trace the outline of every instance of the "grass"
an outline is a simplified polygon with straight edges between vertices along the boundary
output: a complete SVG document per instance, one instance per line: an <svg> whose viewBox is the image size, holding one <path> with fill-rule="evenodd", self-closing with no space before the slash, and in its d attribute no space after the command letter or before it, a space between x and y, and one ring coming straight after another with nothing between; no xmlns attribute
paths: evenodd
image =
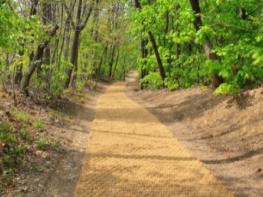
<svg viewBox="0 0 263 197"><path fill-rule="evenodd" d="M24 165L25 157L27 153L27 146L30 145L40 150L47 151L47 150L58 151L60 150L61 144L60 142L53 139L49 138L47 134L37 140L38 137L34 135L34 132L30 132L31 126L23 127L18 130L13 129L8 123L0 122L0 145L4 146L0 148L0 153L0 196L6 189L14 184L14 176L19 170L22 165ZM35 166L30 164L32 168L32 171L42 172L43 170L39 166ZM43 128L42 122L35 121L34 127ZM27 118L22 120L28 120Z"/></svg>
<svg viewBox="0 0 263 197"><path fill-rule="evenodd" d="M45 126L45 125L42 121L38 120L35 118L30 114L26 112L18 110L17 108L13 108L11 111L11 114L16 120L25 124L31 124L33 128L40 130L43 130Z"/></svg>
<svg viewBox="0 0 263 197"><path fill-rule="evenodd" d="M63 113L50 108L48 110L48 113L51 117L56 118L65 118L68 116Z"/></svg>
<svg viewBox="0 0 263 197"><path fill-rule="evenodd" d="M15 167L16 165L20 160L21 155L22 155L26 152L26 148L18 143L18 136L11 132L11 131L8 125L0 123L0 140L4 145L5 143L5 153L3 157L2 158L2 165L9 167Z"/></svg>
<svg viewBox="0 0 263 197"><path fill-rule="evenodd" d="M31 170L37 173L41 173L44 172L44 167L41 165L34 163L32 163L31 166Z"/></svg>
<svg viewBox="0 0 263 197"><path fill-rule="evenodd" d="M45 136L40 139L36 141L36 144L39 149L44 150L48 150L50 147L50 141L48 137L46 136Z"/></svg>
<svg viewBox="0 0 263 197"><path fill-rule="evenodd" d="M37 144L38 149L46 151L44 150L59 150L60 146L61 148L61 143L59 141L52 139L51 139L46 135L43 136L43 137L36 141L36 146Z"/></svg>
<svg viewBox="0 0 263 197"><path fill-rule="evenodd" d="M85 104L86 99L84 98L80 98L80 102L81 104Z"/></svg>
<svg viewBox="0 0 263 197"><path fill-rule="evenodd" d="M41 157L33 153L38 151L37 150L58 152L62 150L60 141L50 138L46 132L46 127L45 123L38 118L32 115L26 111L24 111L13 106L9 111L8 109L9 114L3 113L4 118L0 120L0 195L15 184L15 177L19 174L22 169L29 169L34 172L43 172L42 163L39 162L45 158L39 158L35 160L34 157ZM56 111L52 111L52 116L65 118L65 115ZM0 112L5 110L0 104ZM33 163L36 162L36 165Z"/></svg>
<svg viewBox="0 0 263 197"><path fill-rule="evenodd" d="M25 112L19 110L15 108L13 108L11 112L11 115L18 121L25 123L30 123L34 120L33 116Z"/></svg>
<svg viewBox="0 0 263 197"><path fill-rule="evenodd" d="M0 192L3 192L5 187L12 184L14 175L18 167L21 163L23 156L26 152L26 147L19 142L19 137L17 133L13 132L10 126L6 123L1 122L3 123L0 123L0 143L3 144L4 151L2 151L0 161Z"/></svg>
<svg viewBox="0 0 263 197"><path fill-rule="evenodd" d="M10 146L14 146L16 144L17 140L15 135L10 132L11 128L9 127L11 126L6 123L0 123L0 140L4 143L5 143Z"/></svg>
<svg viewBox="0 0 263 197"><path fill-rule="evenodd" d="M21 139L29 143L30 144L32 144L34 141L34 135L31 133L25 128L24 128L20 130L19 135Z"/></svg>
<svg viewBox="0 0 263 197"><path fill-rule="evenodd" d="M3 192L5 191L7 186L10 186L14 184L14 177L15 173L14 169L8 169L5 174L5 175L1 177L0 188L0 196L2 191Z"/></svg>
<svg viewBox="0 0 263 197"><path fill-rule="evenodd" d="M42 121L36 120L37 121L33 121L32 124L33 127L40 130L44 129L45 125Z"/></svg>
<svg viewBox="0 0 263 197"><path fill-rule="evenodd" d="M0 193L6 191L4 190L14 184L14 176L19 170L22 165L24 165L24 160L27 153L27 149L28 145L35 147L40 150L47 151L47 150L58 151L60 150L61 144L60 142L55 140L48 137L48 134L45 134L42 138L38 139L37 135L34 135L34 131L32 132L29 130L33 128L32 127L40 129L44 127L43 123L39 121L34 121L31 125L23 126L19 129L14 129L10 124L2 122L0 124L0 145L2 145L0 152ZM19 120L27 122L32 117L22 114L24 113L19 113L15 115ZM43 170L37 167L32 166L32 170L42 172Z"/></svg>

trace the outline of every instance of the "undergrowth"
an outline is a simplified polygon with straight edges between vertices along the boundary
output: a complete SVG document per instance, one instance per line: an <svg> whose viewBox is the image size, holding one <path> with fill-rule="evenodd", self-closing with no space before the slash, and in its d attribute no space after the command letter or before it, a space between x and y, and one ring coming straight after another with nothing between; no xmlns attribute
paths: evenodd
<svg viewBox="0 0 263 197"><path fill-rule="evenodd" d="M57 140L50 138L45 129L46 126L44 122L41 121L29 113L20 110L16 108L12 108L8 114L10 114L11 121L7 118L0 121L0 196L6 189L15 185L14 179L15 175L23 169L27 169L26 166L30 166L30 161L31 163L34 156L34 152L38 150L43 151L56 151L60 150L61 143ZM28 159L30 156L30 160Z"/></svg>

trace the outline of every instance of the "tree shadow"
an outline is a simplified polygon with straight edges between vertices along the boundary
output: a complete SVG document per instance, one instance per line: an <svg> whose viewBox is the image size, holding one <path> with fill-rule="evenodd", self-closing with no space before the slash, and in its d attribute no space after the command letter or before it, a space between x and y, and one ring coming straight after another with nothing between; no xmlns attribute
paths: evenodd
<svg viewBox="0 0 263 197"><path fill-rule="evenodd" d="M252 157L263 154L263 148L260 148L256 150L252 150L245 153L241 155L225 159L215 160L203 160L201 161L207 164L226 164L236 162L238 162Z"/></svg>
<svg viewBox="0 0 263 197"><path fill-rule="evenodd" d="M150 156L146 155L133 155L111 154L87 154L88 159L97 159L97 161L101 161L101 164L96 166L92 165L89 161L83 170L83 175L80 180L77 191L77 195L81 196L85 196L88 192L90 196L152 196L212 196L216 194L215 196L220 196L218 191L211 189L216 187L221 183L210 182L208 181L204 183L199 180L204 180L206 175L199 171L198 168L194 168L190 165L182 165L178 168L179 174L177 174L176 170L169 173L167 173L167 169L160 169L159 171L153 170L146 171L147 178L139 176L141 169L140 161L133 164L128 160L137 160L148 161L150 166L152 162L165 162L165 160L169 162L174 161L174 162L181 161L190 161L194 158L174 157ZM110 165L104 165L103 162L109 159L112 161ZM195 175L194 177L188 176L189 171ZM128 161L126 162L117 162L123 159ZM185 172L186 176L182 176ZM181 178L176 178L178 176Z"/></svg>
<svg viewBox="0 0 263 197"><path fill-rule="evenodd" d="M194 95L189 96L181 102L174 104L163 104L156 106L151 107L147 107L147 109L158 116L160 120L164 123L172 123L176 121L182 121L186 118L194 119L200 116L205 112L213 108L214 108L223 101L226 99L220 96L216 97L211 94L211 95L206 92L201 92L203 93L198 93ZM144 101L138 101L141 103Z"/></svg>
<svg viewBox="0 0 263 197"><path fill-rule="evenodd" d="M114 107L110 108L98 108L96 112L96 119L99 120L114 121L118 122L135 123L155 122L156 121L152 118L147 118L148 114L148 112L144 112L140 109L142 108L120 108ZM145 113L145 117L144 114L141 113Z"/></svg>
<svg viewBox="0 0 263 197"><path fill-rule="evenodd" d="M162 139L171 139L171 137L166 136L152 135L142 134L136 133L132 133L118 132L103 130L93 129L92 132L105 133L111 135L115 135L128 136L143 137L155 138Z"/></svg>
<svg viewBox="0 0 263 197"><path fill-rule="evenodd" d="M175 161L192 161L196 160L195 158L191 157L173 157L169 156L153 155L139 155L131 154L127 155L121 154L115 154L97 153L91 153L87 154L88 157L101 158L108 158L125 159L142 160L158 160Z"/></svg>
<svg viewBox="0 0 263 197"><path fill-rule="evenodd" d="M47 197L45 196L57 196L70 197L74 196L74 192L78 182L80 176L82 164L82 162L85 157L85 152L81 152L76 150L68 149L63 153L63 155L61 159L57 161L56 166L49 172L48 173L45 179L44 187L38 192L40 193L35 193L31 196Z"/></svg>
<svg viewBox="0 0 263 197"><path fill-rule="evenodd" d="M50 108L56 111L74 118L77 118L91 121L92 120L94 119L95 109L95 107L89 107L79 104L76 103L67 99L60 99L57 103L50 105Z"/></svg>
<svg viewBox="0 0 263 197"><path fill-rule="evenodd" d="M109 84L103 82L99 82L97 88L96 86L96 90L88 91L90 90L85 90L88 95L90 91L90 93L91 97L87 98L85 98L85 103L89 103L87 105L83 104L79 104L72 100L68 98L63 98L56 100L56 102L50 104L50 108L56 111L71 117L86 120L91 121L94 119L96 103L99 96L103 94L106 90ZM76 97L80 97L83 95L78 95L78 93L74 93Z"/></svg>

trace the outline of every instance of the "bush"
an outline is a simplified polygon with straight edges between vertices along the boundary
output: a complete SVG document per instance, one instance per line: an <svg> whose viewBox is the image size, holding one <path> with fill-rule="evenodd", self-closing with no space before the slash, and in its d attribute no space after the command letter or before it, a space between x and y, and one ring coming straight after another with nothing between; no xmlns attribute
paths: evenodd
<svg viewBox="0 0 263 197"><path fill-rule="evenodd" d="M155 72L150 72L149 74L142 79L141 80L140 82L143 88L156 89L160 89L164 87L164 83L162 79L161 78L160 74Z"/></svg>
<svg viewBox="0 0 263 197"><path fill-rule="evenodd" d="M59 148L60 150L61 144L59 141L55 140L49 138L48 135L44 135L42 138L36 141L36 144L39 149L44 151L49 150L57 150L58 152Z"/></svg>
<svg viewBox="0 0 263 197"><path fill-rule="evenodd" d="M30 132L25 129L21 129L19 133L19 137L23 140L24 140L29 143L31 143L29 144L33 143L34 139L34 137Z"/></svg>
<svg viewBox="0 0 263 197"><path fill-rule="evenodd" d="M240 89L239 90L238 86L231 84L224 83L222 84L215 90L214 94L219 95L237 95L239 93Z"/></svg>
<svg viewBox="0 0 263 197"><path fill-rule="evenodd" d="M33 117L29 114L25 112L21 111L17 110L19 109L13 108L13 110L11 112L12 116L18 121L22 122L23 123L30 123L33 119Z"/></svg>
<svg viewBox="0 0 263 197"><path fill-rule="evenodd" d="M165 86L171 91L175 90L179 88L179 84L170 78L166 78L165 81Z"/></svg>
<svg viewBox="0 0 263 197"><path fill-rule="evenodd" d="M37 129L42 130L44 128L45 124L41 121L37 121L39 120L35 121L32 123L32 126Z"/></svg>

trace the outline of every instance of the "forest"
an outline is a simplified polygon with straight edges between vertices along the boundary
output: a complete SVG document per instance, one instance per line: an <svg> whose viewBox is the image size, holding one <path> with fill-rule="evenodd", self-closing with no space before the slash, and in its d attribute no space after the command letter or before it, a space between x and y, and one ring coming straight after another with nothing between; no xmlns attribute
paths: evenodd
<svg viewBox="0 0 263 197"><path fill-rule="evenodd" d="M1 53L1 79L3 88L15 95L19 91L27 96L35 91L42 92L44 97L56 97L69 87L82 88L87 81L95 81L100 78L107 78L121 80L131 68L137 69L141 74L141 88L167 88L171 90L182 88L188 88L195 84L212 85L218 94L237 94L241 89L257 87L262 81L262 2L253 0L234 0L200 1L196 0L184 1L165 0L151 1L103 1L98 0L90 1L65 1L51 1L45 0L19 1L1 0L1 37L0 41Z"/></svg>
<svg viewBox="0 0 263 197"><path fill-rule="evenodd" d="M28 138L28 132L20 134L24 128L41 130L44 125L43 121L35 120L24 114L23 107L25 102L32 101L34 105L47 106L60 100L66 95L77 94L87 90L96 91L100 83L109 83L119 81L125 81L126 76L132 71L139 74L139 84L136 91L144 90L159 91L166 90L174 92L197 87L212 89L212 97L221 96L238 98L243 92L261 87L263 79L263 0L257 0L0 0L0 96L7 95L0 99L0 193L10 186L6 180L8 174L15 174L17 167L27 150L22 138ZM42 138L36 142L40 149L46 149L45 139L53 145L57 143L49 141L47 136L41 134ZM11 105L5 106L4 98L9 101ZM19 122L18 126L13 123L13 119Z"/></svg>

